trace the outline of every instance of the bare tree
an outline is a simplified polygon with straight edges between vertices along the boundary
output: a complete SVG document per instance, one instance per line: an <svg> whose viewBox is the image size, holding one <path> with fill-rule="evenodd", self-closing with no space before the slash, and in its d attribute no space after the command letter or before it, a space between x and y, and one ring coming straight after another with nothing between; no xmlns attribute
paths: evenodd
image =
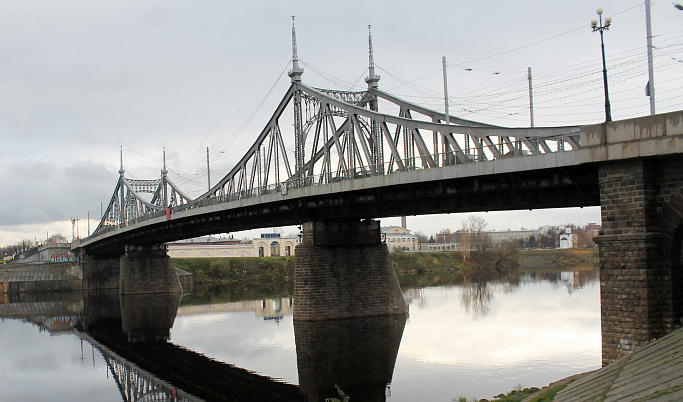
<svg viewBox="0 0 683 402"><path fill-rule="evenodd" d="M492 244L490 236L488 232L486 232L487 223L484 218L470 215L466 222L470 245L474 250L474 258L481 264L485 262L488 252L491 248Z"/></svg>

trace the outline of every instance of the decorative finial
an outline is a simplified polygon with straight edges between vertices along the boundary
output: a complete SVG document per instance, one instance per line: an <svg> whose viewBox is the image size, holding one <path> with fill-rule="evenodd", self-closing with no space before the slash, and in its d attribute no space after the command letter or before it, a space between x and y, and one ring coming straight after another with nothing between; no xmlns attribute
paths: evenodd
<svg viewBox="0 0 683 402"><path fill-rule="evenodd" d="M296 39L295 25L294 21L296 16L292 16L292 46L293 56L293 60L298 60L297 48Z"/></svg>
<svg viewBox="0 0 683 402"><path fill-rule="evenodd" d="M122 177L125 172L123 165L122 147L121 145L120 150L120 168L119 172Z"/></svg>
<svg viewBox="0 0 683 402"><path fill-rule="evenodd" d="M373 51L372 40L371 29L371 25L368 25L369 35L369 68L374 68L374 60Z"/></svg>
<svg viewBox="0 0 683 402"><path fill-rule="evenodd" d="M291 82L301 82L301 76L303 73L303 69L299 67L298 61L299 62L297 49L296 38L296 34L294 22L295 16L292 16L292 52L293 54L292 59L292 63L293 67L288 73L291 79Z"/></svg>
<svg viewBox="0 0 683 402"><path fill-rule="evenodd" d="M378 83L380 76L375 74L375 69L373 47L372 42L371 25L368 25L369 37L369 76L364 80L368 85L368 89L373 89L378 87Z"/></svg>
<svg viewBox="0 0 683 402"><path fill-rule="evenodd" d="M163 167L161 171L162 175L162 176L166 176L168 172L166 165L166 158L165 147L163 147Z"/></svg>

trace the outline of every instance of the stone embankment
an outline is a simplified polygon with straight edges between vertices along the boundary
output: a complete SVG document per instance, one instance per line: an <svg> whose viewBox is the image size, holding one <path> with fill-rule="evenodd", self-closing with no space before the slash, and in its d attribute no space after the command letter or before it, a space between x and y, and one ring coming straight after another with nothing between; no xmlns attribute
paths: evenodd
<svg viewBox="0 0 683 402"><path fill-rule="evenodd" d="M575 376L556 382L523 400L524 402L533 400L552 388L569 383L566 387L557 393L552 401L563 402L601 401L607 402L618 401L683 401L683 329L678 329L666 336L645 346L631 354L598 370L582 375Z"/></svg>
<svg viewBox="0 0 683 402"><path fill-rule="evenodd" d="M39 263L33 264L29 263L20 265L4 265L0 266L0 295L12 293L31 293L76 290L81 290L81 274L76 265L70 262L62 263Z"/></svg>
<svg viewBox="0 0 683 402"><path fill-rule="evenodd" d="M71 262L61 263L32 263L0 265L0 304L8 294L19 294L82 290L82 273L78 265ZM192 274L176 268L176 272L181 283L184 293L191 292L193 283Z"/></svg>

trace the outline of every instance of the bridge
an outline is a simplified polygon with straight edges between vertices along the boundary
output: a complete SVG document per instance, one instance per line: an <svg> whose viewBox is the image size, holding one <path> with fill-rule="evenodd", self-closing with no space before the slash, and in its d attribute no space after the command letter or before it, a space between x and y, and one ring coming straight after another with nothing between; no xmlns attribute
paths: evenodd
<svg viewBox="0 0 683 402"><path fill-rule="evenodd" d="M590 126L507 128L466 120L408 102L379 89L379 77L375 72L370 34L368 90L359 92L314 88L304 84L297 54L296 33L292 26L292 56L291 85L252 146L229 173L205 193L193 200L168 178L165 157L159 180L128 180L121 158L120 177L103 217L93 234L75 244L85 288L115 287L125 294L178 290L178 286L163 243L208 234L284 225L303 225L303 243L297 247L297 265L295 273L295 319L304 320L406 313L399 286L380 240L378 217L483 211L592 206L602 206L603 233L597 240L600 248L603 348L603 360L605 364L647 341L671 331L683 314L681 245L683 238L683 111ZM280 122L292 119L292 128Z"/></svg>

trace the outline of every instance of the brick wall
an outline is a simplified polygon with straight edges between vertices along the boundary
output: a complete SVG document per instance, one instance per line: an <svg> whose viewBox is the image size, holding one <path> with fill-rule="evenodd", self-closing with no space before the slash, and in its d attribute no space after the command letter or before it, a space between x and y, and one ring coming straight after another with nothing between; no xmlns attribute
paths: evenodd
<svg viewBox="0 0 683 402"><path fill-rule="evenodd" d="M407 308L400 289L395 271L388 257L388 251L385 245L380 242L379 231L379 223L371 224L361 222L329 223L330 230L325 230L327 222L317 222L304 225L304 242L297 247L297 254L295 258L294 295L296 302L294 308L294 320L330 319L407 313ZM339 238L341 245L333 245L335 234ZM359 239L358 244L352 244L354 238ZM374 244L369 244L369 239L373 239Z"/></svg>
<svg viewBox="0 0 683 402"><path fill-rule="evenodd" d="M644 159L602 164L599 177L600 185L603 232L596 240L600 248L601 299L602 321L603 364L607 364L630 352L644 343L670 332L680 317L680 281L680 265L672 264L670 249L673 226L680 226L680 221L665 212L683 188L681 181L681 162L674 159L656 162Z"/></svg>
<svg viewBox="0 0 683 402"><path fill-rule="evenodd" d="M156 246L126 246L126 254L120 258L120 273L119 290L121 294L163 293L170 292L181 292L182 288L170 258L166 253L165 245L160 245Z"/></svg>
<svg viewBox="0 0 683 402"><path fill-rule="evenodd" d="M95 290L118 289L120 278L120 264L118 256L111 256L101 257L87 254L82 250L77 257L78 265L82 272L82 286L84 290Z"/></svg>

